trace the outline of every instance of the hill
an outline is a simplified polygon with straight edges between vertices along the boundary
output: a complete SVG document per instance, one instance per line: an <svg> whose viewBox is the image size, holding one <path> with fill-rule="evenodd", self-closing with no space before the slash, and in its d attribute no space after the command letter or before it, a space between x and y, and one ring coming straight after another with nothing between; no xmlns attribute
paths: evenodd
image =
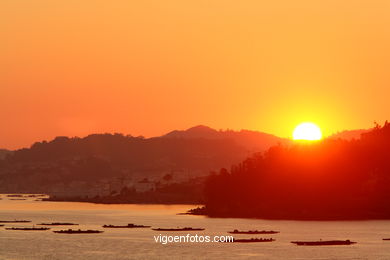
<svg viewBox="0 0 390 260"><path fill-rule="evenodd" d="M246 130L235 131L231 130L220 130L218 131L209 127L201 125L196 126L185 130L176 130L169 133L161 137L164 138L179 138L192 139L196 138L211 139L229 139L241 145L246 149L251 152L256 152L263 151L274 145L279 143L284 144L289 142L289 140L265 133L256 131Z"/></svg>
<svg viewBox="0 0 390 260"><path fill-rule="evenodd" d="M370 129L358 129L356 130L348 130L342 131L332 135L329 137L327 138L334 139L342 139L349 140L356 139L360 139L362 134L366 133L370 131Z"/></svg>
<svg viewBox="0 0 390 260"><path fill-rule="evenodd" d="M0 162L0 192L33 192L59 194L87 194L88 196L120 190L124 187L133 187L139 190L154 189L157 183L164 182L163 177L167 175L171 175L170 182L185 182L195 178L208 175L211 170L216 170L222 167L229 167L233 163L237 163L245 158L254 151L260 151L283 140L274 136L252 131L218 131L203 126L199 126L183 131L174 131L164 136L151 138L136 137L119 134L94 134L81 138L58 137L53 140L34 143L31 147L18 150Z"/></svg>
<svg viewBox="0 0 390 260"><path fill-rule="evenodd" d="M320 142L308 143L296 143L289 145L281 145L272 147L264 153L258 153L250 157L228 170L223 169L217 174L213 174L206 180L206 207L204 211L210 216L227 217L251 217L281 219L390 219L390 196L388 190L390 186L390 155L389 151L390 141L390 124L386 122L383 127L377 126L367 133L363 133L360 139L347 140L339 139L326 139Z"/></svg>

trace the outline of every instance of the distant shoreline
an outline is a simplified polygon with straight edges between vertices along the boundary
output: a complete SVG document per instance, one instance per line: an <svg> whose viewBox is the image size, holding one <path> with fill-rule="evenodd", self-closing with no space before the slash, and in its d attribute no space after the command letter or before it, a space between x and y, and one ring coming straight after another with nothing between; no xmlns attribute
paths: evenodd
<svg viewBox="0 0 390 260"><path fill-rule="evenodd" d="M359 221L382 220L389 220L390 216L382 216L379 214L368 216L330 216L302 216L273 216L269 215L259 216L248 216L237 214L209 214L204 206L199 206L196 208L190 209L186 212L178 212L179 215L186 215L203 216L211 218L236 218L253 219L276 220L306 221ZM147 205L150 204L173 205L203 205L205 204L188 201L186 202L159 202L155 201L143 202L138 201L130 202L113 202L101 200L88 199L72 198L46 198L42 201L63 202L81 202L97 204L143 204Z"/></svg>
<svg viewBox="0 0 390 260"><path fill-rule="evenodd" d="M67 198L59 197L48 197L50 198L46 198L42 199L42 201L61 202L84 202L98 204L151 204L174 205L202 205L204 204L197 200L163 200L165 199L157 200L152 200L154 199L148 200L147 198L143 199L126 200L126 201L116 199L111 197L93 198L68 197Z"/></svg>

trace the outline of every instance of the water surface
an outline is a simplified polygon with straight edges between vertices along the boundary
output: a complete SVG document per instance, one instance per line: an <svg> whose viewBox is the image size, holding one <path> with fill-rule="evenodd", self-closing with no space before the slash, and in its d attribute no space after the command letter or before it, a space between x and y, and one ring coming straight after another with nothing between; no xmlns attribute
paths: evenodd
<svg viewBox="0 0 390 260"><path fill-rule="evenodd" d="M83 234L77 235L57 234L50 231L9 231L0 226L0 259L14 260L23 259L164 259L265 259L269 260L302 259L316 259L320 260L337 259L373 259L390 260L390 241L382 241L382 238L390 237L390 221L282 221L251 219L208 218L201 216L175 215L195 206L193 205L110 205L69 202L49 202L35 201L35 197L24 201L10 200L3 195L0 201L0 220L24 219L32 220L32 223L6 224L6 226L29 226L43 222L72 222L81 224L76 228L105 230L103 234ZM174 227L181 226L204 227L206 231L192 232L190 234L207 235L228 235L226 231L237 228L241 230L256 229L279 230L281 234L261 236L275 238L276 242L247 244L237 243L173 243L164 245L155 242L154 235L177 235L177 232L157 232L150 229L102 229L103 224L124 225L128 223L150 225L154 227ZM320 239L350 239L359 243L351 246L301 247L289 243L295 240L317 240ZM252 235L239 235L240 238L248 238ZM61 227L52 227L52 231L62 229ZM189 232L182 232L183 236Z"/></svg>

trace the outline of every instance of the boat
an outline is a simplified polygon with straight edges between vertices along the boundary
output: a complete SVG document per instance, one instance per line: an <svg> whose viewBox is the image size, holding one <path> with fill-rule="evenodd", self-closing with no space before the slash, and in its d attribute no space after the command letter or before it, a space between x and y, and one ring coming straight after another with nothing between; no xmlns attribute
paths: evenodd
<svg viewBox="0 0 390 260"><path fill-rule="evenodd" d="M390 240L390 238L383 238L383 240L388 241Z"/></svg>
<svg viewBox="0 0 390 260"><path fill-rule="evenodd" d="M234 239L233 242L246 243L265 242L271 242L275 241L275 239L269 238L251 238L249 239Z"/></svg>
<svg viewBox="0 0 390 260"><path fill-rule="evenodd" d="M101 227L106 228L149 228L152 226L138 225L137 225L130 223L127 225L123 226L117 225L119 226L113 225L104 225Z"/></svg>
<svg viewBox="0 0 390 260"><path fill-rule="evenodd" d="M105 231L95 230L79 230L81 229L75 230L69 229L67 230L63 230L53 231L54 233L71 234L83 234L98 233L102 233Z"/></svg>
<svg viewBox="0 0 390 260"><path fill-rule="evenodd" d="M230 231L227 233L234 234L276 234L281 232L277 231L273 231L269 230L271 231L261 230L263 231L255 230L244 231L240 231L236 229L234 231Z"/></svg>
<svg viewBox="0 0 390 260"><path fill-rule="evenodd" d="M11 221L5 220L0 220L0 223L28 223L32 221L26 220L15 220Z"/></svg>
<svg viewBox="0 0 390 260"><path fill-rule="evenodd" d="M202 231L206 229L202 228L195 228L189 227L186 227L182 228L155 228L151 230L158 231Z"/></svg>
<svg viewBox="0 0 390 260"><path fill-rule="evenodd" d="M41 227L36 228L38 227L12 227L10 228L6 228L6 230L14 230L29 231L43 231L48 230L51 228Z"/></svg>
<svg viewBox="0 0 390 260"><path fill-rule="evenodd" d="M333 240L325 241L319 240L321 241L294 241L290 242L300 246L318 246L335 245L349 245L358 243L348 240Z"/></svg>
<svg viewBox="0 0 390 260"><path fill-rule="evenodd" d="M41 223L36 225L54 226L69 225L79 225L74 223L60 222L53 222L51 223Z"/></svg>

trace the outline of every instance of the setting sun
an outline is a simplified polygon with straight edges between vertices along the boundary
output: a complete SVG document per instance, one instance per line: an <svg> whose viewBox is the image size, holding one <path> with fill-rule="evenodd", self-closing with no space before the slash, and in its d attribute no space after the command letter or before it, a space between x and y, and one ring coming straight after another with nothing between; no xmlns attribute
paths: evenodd
<svg viewBox="0 0 390 260"><path fill-rule="evenodd" d="M316 125L312 123L306 122L307 123L302 123L297 126L294 130L293 135L293 139L296 140L309 140L311 141L316 140L320 140L322 137L322 133L319 127Z"/></svg>

